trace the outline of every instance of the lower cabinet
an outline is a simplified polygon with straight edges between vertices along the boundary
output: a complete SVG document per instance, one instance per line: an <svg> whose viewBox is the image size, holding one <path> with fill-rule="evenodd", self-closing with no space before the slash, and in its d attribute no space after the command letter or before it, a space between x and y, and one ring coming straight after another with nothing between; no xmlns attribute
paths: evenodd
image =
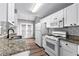
<svg viewBox="0 0 79 59"><path fill-rule="evenodd" d="M46 46L46 41L45 36L42 36L42 43L44 49Z"/></svg>
<svg viewBox="0 0 79 59"><path fill-rule="evenodd" d="M75 44L61 40L60 43L60 56L77 56L78 50L78 46L79 45Z"/></svg>
<svg viewBox="0 0 79 59"><path fill-rule="evenodd" d="M73 51L68 50L65 48L61 47L60 50L60 56L75 56L78 55L72 52Z"/></svg>

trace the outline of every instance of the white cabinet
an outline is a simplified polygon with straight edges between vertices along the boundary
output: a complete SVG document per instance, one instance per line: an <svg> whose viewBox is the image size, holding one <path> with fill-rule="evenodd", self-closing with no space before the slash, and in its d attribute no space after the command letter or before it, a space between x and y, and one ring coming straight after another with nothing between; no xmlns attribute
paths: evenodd
<svg viewBox="0 0 79 59"><path fill-rule="evenodd" d="M48 22L48 18L46 17L42 19L41 18L40 23L47 23Z"/></svg>
<svg viewBox="0 0 79 59"><path fill-rule="evenodd" d="M77 4L72 4L74 5L71 5L64 9L64 26L76 26L77 24Z"/></svg>
<svg viewBox="0 0 79 59"><path fill-rule="evenodd" d="M55 13L50 15L49 14L47 24L47 28L51 28L58 27L57 18L57 13Z"/></svg>
<svg viewBox="0 0 79 59"><path fill-rule="evenodd" d="M41 39L41 32L39 31L35 31L35 43L39 45L41 47L42 46Z"/></svg>
<svg viewBox="0 0 79 59"><path fill-rule="evenodd" d="M67 15L66 14L67 10L68 9L64 8L64 13L63 11L64 15L64 27L69 25L67 23L68 19L67 21Z"/></svg>
<svg viewBox="0 0 79 59"><path fill-rule="evenodd" d="M14 25L15 19L14 20L15 17L14 16L15 4L13 3L8 3L8 22Z"/></svg>
<svg viewBox="0 0 79 59"><path fill-rule="evenodd" d="M47 23L47 28L61 28L71 26L78 26L79 24L79 4L73 4L59 11L52 14L47 17L43 18L48 21L46 21Z"/></svg>
<svg viewBox="0 0 79 59"><path fill-rule="evenodd" d="M50 27L51 17L52 16L49 16L45 17L45 18L47 25L46 27L49 28Z"/></svg>
<svg viewBox="0 0 79 59"><path fill-rule="evenodd" d="M64 9L63 9L59 11L58 10L57 17L58 20L63 20L64 15L63 11L64 13Z"/></svg>
<svg viewBox="0 0 79 59"><path fill-rule="evenodd" d="M43 48L47 47L46 46L46 37L44 36L42 36L43 40L42 44L43 42Z"/></svg>
<svg viewBox="0 0 79 59"><path fill-rule="evenodd" d="M78 45L77 44L71 43L66 41L60 40L60 56L77 56L77 55L78 50L77 52Z"/></svg>

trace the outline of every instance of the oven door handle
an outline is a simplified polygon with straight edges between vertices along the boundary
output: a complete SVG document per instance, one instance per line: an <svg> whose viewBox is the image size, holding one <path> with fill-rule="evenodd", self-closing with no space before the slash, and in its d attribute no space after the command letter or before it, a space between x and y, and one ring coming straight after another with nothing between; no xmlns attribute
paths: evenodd
<svg viewBox="0 0 79 59"><path fill-rule="evenodd" d="M45 40L49 42L57 45L57 41L55 40L46 39L48 40Z"/></svg>
<svg viewBox="0 0 79 59"><path fill-rule="evenodd" d="M48 40L57 41L50 38L46 38L46 40Z"/></svg>

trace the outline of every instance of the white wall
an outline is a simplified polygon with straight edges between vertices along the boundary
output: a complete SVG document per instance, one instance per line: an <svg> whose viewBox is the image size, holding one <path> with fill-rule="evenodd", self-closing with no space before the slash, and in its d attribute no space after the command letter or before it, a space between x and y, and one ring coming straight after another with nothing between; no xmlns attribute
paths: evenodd
<svg viewBox="0 0 79 59"><path fill-rule="evenodd" d="M0 3L0 21L6 21L7 13L7 4L5 3Z"/></svg>
<svg viewBox="0 0 79 59"><path fill-rule="evenodd" d="M0 30L0 34L5 35L7 30L6 24L7 22L7 3L0 3L0 28L1 26Z"/></svg>

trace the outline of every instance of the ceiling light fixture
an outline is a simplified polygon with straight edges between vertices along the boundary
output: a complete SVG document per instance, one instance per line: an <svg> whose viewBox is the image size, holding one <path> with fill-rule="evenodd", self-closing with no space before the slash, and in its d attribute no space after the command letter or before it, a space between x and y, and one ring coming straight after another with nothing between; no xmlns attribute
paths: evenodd
<svg viewBox="0 0 79 59"><path fill-rule="evenodd" d="M36 12L40 7L42 4L43 3L36 3L32 11L32 12Z"/></svg>

